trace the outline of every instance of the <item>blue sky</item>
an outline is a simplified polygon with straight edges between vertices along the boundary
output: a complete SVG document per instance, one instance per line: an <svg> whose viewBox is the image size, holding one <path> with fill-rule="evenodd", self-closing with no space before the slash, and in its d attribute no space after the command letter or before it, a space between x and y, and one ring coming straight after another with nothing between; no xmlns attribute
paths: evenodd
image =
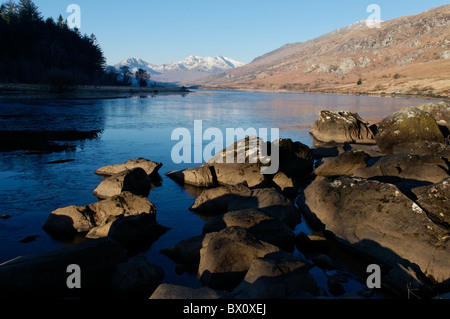
<svg viewBox="0 0 450 319"><path fill-rule="evenodd" d="M206 0L186 0L182 1L168 0L129 0L125 1L97 0L34 0L44 17L52 17L56 19L60 13L65 19L71 15L66 10L70 4L77 4L81 10L81 33L95 34L105 54L108 64L113 64L130 57L140 58L154 64L170 63L181 60L190 55L209 56L225 56L247 63L257 57L280 47L284 44L308 40L357 21L367 19L370 15L366 10L369 4L377 4L381 9L381 19L386 20L419 13L433 7L449 4L450 0L369 0L316 1L286 0L230 0L226 1Z"/></svg>

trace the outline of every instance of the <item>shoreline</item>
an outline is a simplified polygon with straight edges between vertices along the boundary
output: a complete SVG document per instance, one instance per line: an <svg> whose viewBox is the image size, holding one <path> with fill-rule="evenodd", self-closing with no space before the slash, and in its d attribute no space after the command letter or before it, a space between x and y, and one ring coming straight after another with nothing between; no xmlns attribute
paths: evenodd
<svg viewBox="0 0 450 319"><path fill-rule="evenodd" d="M191 93L185 87L145 87L105 86L89 86L85 85L75 86L64 92L53 92L48 85L36 84L6 84L0 84L0 100L7 100L40 99L64 99L68 100L85 99L112 99L125 98L148 97L154 97L160 95L169 95L174 94L183 95Z"/></svg>
<svg viewBox="0 0 450 319"><path fill-rule="evenodd" d="M356 96L366 96L381 97L404 98L413 98L433 100L437 100L441 101L450 102L450 96L431 96L415 94L395 93L387 93L365 92L346 92L323 90L325 91L299 91L279 89L268 89L246 88L238 88L240 87L232 88L223 87L205 86L199 86L187 87L192 89L211 90L221 90L225 91L232 90L261 93L275 93L306 94L329 95Z"/></svg>

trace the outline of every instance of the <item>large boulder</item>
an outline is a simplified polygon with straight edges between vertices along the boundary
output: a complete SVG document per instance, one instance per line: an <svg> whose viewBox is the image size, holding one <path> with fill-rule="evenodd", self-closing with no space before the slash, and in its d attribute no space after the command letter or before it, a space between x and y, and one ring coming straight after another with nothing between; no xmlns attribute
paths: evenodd
<svg viewBox="0 0 450 319"><path fill-rule="evenodd" d="M212 216L223 214L227 212L245 209L259 209L267 215L281 220L287 224L289 228L294 228L300 221L300 214L290 199L274 188L265 188L251 189L244 185L238 185L236 186L223 186L204 190L201 195L197 197L190 209L195 212L200 214Z"/></svg>
<svg viewBox="0 0 450 319"><path fill-rule="evenodd" d="M123 247L114 241L106 238L96 240L92 240L79 244L47 252L19 257L11 261L0 265L0 296L2 300L9 299L19 300L23 298L30 300L42 299L47 300L55 299L88 297L97 299L108 294L107 283L115 269L116 265L125 261L127 254ZM72 272L68 272L68 265L78 265L81 272L81 289L68 289L67 282Z"/></svg>
<svg viewBox="0 0 450 319"><path fill-rule="evenodd" d="M252 262L248 271L243 280L232 292L233 297L237 299L286 299L291 298L297 294L306 292L315 296L318 292L318 287L314 279L309 272L311 265L301 258L286 252L281 251L269 254L261 258L255 258Z"/></svg>
<svg viewBox="0 0 450 319"><path fill-rule="evenodd" d="M95 226L95 221L91 218L93 213L88 206L78 206L73 205L66 207L57 209L50 214L47 219L44 225L43 224L43 229L48 233L57 236L65 236L69 237L74 235L78 233L85 233Z"/></svg>
<svg viewBox="0 0 450 319"><path fill-rule="evenodd" d="M230 291L236 287L244 277L254 258L263 257L268 254L280 250L275 246L259 240L247 230L241 227L228 227L218 232L210 233L205 236L202 249L200 251L200 262L198 272L199 279L205 284L215 289L229 290Z"/></svg>
<svg viewBox="0 0 450 319"><path fill-rule="evenodd" d="M43 230L56 237L70 237L77 233L86 233L86 238L95 239L105 237L111 237L128 247L146 245L160 236L168 230L156 222L156 207L145 197L135 195L129 192L122 192L121 194L110 197L102 201L83 206L71 206L53 211L48 217L46 222L43 226Z"/></svg>
<svg viewBox="0 0 450 319"><path fill-rule="evenodd" d="M442 102L438 103L428 103L417 106L419 109L427 112L431 114L435 119L438 125L439 125L447 129L446 133L448 136L448 131L450 128L450 103Z"/></svg>
<svg viewBox="0 0 450 319"><path fill-rule="evenodd" d="M172 171L165 174L167 176L182 185L190 185L198 187L211 187L216 186L217 182L214 177L212 170L211 171L212 167L206 166L202 166L198 167L189 168L184 170Z"/></svg>
<svg viewBox="0 0 450 319"><path fill-rule="evenodd" d="M294 246L295 234L285 223L278 219L271 217L260 210L256 209L246 209L242 210L234 211L221 215L217 216L206 222L203 228L203 233L217 232L227 227L236 226L245 228L250 232L255 235L257 239L264 241L287 250L291 250Z"/></svg>
<svg viewBox="0 0 450 319"><path fill-rule="evenodd" d="M186 184L201 187L211 187L220 185L225 186L236 185L244 183L251 187L268 185L274 178L274 174L265 174L264 169L271 164L275 158L271 158L262 153L262 147L268 148L273 147L277 147L279 151L279 162L278 173L282 173L291 179L291 185L295 179L304 179L309 176L313 168L313 158L312 153L309 147L299 142L294 142L289 139L279 139L271 143L266 143L262 139L254 137L247 137L238 141L219 152L200 167L194 167L183 170L169 172L166 175L181 184ZM281 180L279 175L275 182L280 182L280 187L284 188L291 187L286 179Z"/></svg>
<svg viewBox="0 0 450 319"><path fill-rule="evenodd" d="M317 180L310 185L299 199L298 203L301 209L313 225L319 225L335 234L340 242L390 267L396 267L407 262L417 265L421 271L436 282L440 283L450 279L450 254L448 254L449 244L445 240L448 230L444 229L430 220L427 215L417 204L407 197L394 185L377 181L351 177L341 177L333 180Z"/></svg>
<svg viewBox="0 0 450 319"><path fill-rule="evenodd" d="M347 175L351 175L361 168L367 167L367 163L370 157L363 151L359 150L353 150L343 153L337 157L333 158L329 158L322 164L315 169L314 173L318 176L330 177Z"/></svg>
<svg viewBox="0 0 450 319"><path fill-rule="evenodd" d="M169 228L161 225L155 220L155 216L150 214L142 213L143 214L125 217L120 217L114 221L111 225L108 233L108 237L113 239L120 243L129 250L135 252L143 250L169 230Z"/></svg>
<svg viewBox="0 0 450 319"><path fill-rule="evenodd" d="M406 152L420 154L438 152L446 149L445 139L435 119L431 114L416 107L412 107L403 109L392 114L386 118L379 124L376 139L376 143L384 154L388 154Z"/></svg>
<svg viewBox="0 0 450 319"><path fill-rule="evenodd" d="M324 110L320 112L319 119L314 124L310 131L311 135L317 140L321 142L352 143L374 143L374 136L372 132L368 127L366 122L356 113L346 111L336 112Z"/></svg>
<svg viewBox="0 0 450 319"><path fill-rule="evenodd" d="M137 215L143 213L156 215L156 208L147 198L135 195L128 192L124 192L119 195L113 196L102 201L83 206L76 206L72 205L67 207L57 209L50 214L42 228L51 235L72 235L78 233L87 233L93 231L97 231L99 227L109 226L103 230L107 233L101 236L90 236L90 238L95 238L107 236L110 224L117 218L121 216L128 216Z"/></svg>
<svg viewBox="0 0 450 319"><path fill-rule="evenodd" d="M143 158L136 158L121 164L114 164L105 166L100 168L95 171L96 174L103 176L111 176L126 170L131 170L135 168L141 168L145 171L147 175L155 175L162 166L162 163L156 162L151 161Z"/></svg>
<svg viewBox="0 0 450 319"><path fill-rule="evenodd" d="M147 174L142 168L134 168L134 169L122 171L107 178L99 184L93 193L97 198L104 199L116 195L118 195L123 192L128 191L132 193L137 195L148 196L151 188L151 178Z"/></svg>
<svg viewBox="0 0 450 319"><path fill-rule="evenodd" d="M450 178L446 178L440 182L432 185L413 188L412 191L417 198L416 202L427 212L431 219L449 229L450 229Z"/></svg>

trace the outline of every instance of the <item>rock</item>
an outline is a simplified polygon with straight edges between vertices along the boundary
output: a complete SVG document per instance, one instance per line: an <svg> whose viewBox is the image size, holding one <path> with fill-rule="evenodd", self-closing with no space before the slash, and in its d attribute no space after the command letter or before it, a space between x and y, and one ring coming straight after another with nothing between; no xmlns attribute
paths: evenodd
<svg viewBox="0 0 450 319"><path fill-rule="evenodd" d="M409 152L419 154L432 153L440 150L445 147L445 140L433 116L429 113L421 110L415 107L409 107L394 113L386 118L380 123L376 137L376 142L383 154L389 154L403 152Z"/></svg>
<svg viewBox="0 0 450 319"><path fill-rule="evenodd" d="M357 171L358 169L366 167L369 156L365 152L358 150L354 150L343 153L336 158L332 158L326 162L315 169L314 173L318 176L331 177L347 175L351 175Z"/></svg>
<svg viewBox="0 0 450 319"><path fill-rule="evenodd" d="M398 175L402 178L426 182L434 183L438 183L443 180L449 177L449 174L442 168L438 166L428 164L409 166Z"/></svg>
<svg viewBox="0 0 450 319"><path fill-rule="evenodd" d="M251 189L242 184L237 186L225 186L204 190L200 196L196 199L194 203L190 208L194 212L211 216L219 215L231 211L246 209L260 209L266 214L274 218L278 218L287 224L292 230L300 221L300 216L298 211L290 200L284 195L274 188Z"/></svg>
<svg viewBox="0 0 450 319"><path fill-rule="evenodd" d="M126 162L122 164L115 164L102 167L96 170L95 173L99 175L106 176L111 176L126 170L131 170L135 168L142 168L146 173L148 175L156 174L161 167L162 167L162 163L156 162L151 161L143 158L137 158Z"/></svg>
<svg viewBox="0 0 450 319"><path fill-rule="evenodd" d="M143 249L152 243L170 229L157 223L154 215L143 213L142 214L124 217L120 217L114 221L111 225L108 233L108 237L120 243L129 250L136 251Z"/></svg>
<svg viewBox="0 0 450 319"><path fill-rule="evenodd" d="M273 180L272 180L275 185L278 186L281 191L285 194L292 197L296 195L297 190L295 181L291 178L287 176L286 175L286 174L282 172L279 172L274 175Z"/></svg>
<svg viewBox="0 0 450 319"><path fill-rule="evenodd" d="M223 291L215 290L205 286L200 288L194 288L171 284L167 283L162 283L164 284L159 285L150 298L159 300L163 299L174 300L180 299L184 300L209 299L228 299L229 294Z"/></svg>
<svg viewBox="0 0 450 319"><path fill-rule="evenodd" d="M96 224L92 218L93 213L88 206L78 206L72 205L67 207L58 209L52 212L47 219L44 225L43 224L43 229L48 233L57 236L71 236L77 233L81 233L88 232Z"/></svg>
<svg viewBox="0 0 450 319"><path fill-rule="evenodd" d="M415 188L412 189L412 191L417 198L416 202L427 212L429 217L434 221L442 225L448 229L450 228L450 178L446 178L440 182L432 185Z"/></svg>
<svg viewBox="0 0 450 319"><path fill-rule="evenodd" d="M303 232L301 232L296 235L295 240L295 244L297 249L301 252L307 254L318 252L323 252L329 250L330 247L326 238L319 236L312 235L308 235Z"/></svg>
<svg viewBox="0 0 450 319"><path fill-rule="evenodd" d="M335 296L340 296L345 294L346 292L344 288L337 277L333 275L332 275L328 277L327 282L328 287L331 294Z"/></svg>
<svg viewBox="0 0 450 319"><path fill-rule="evenodd" d="M426 185L441 180L447 176L448 168L447 164L448 160L440 154L418 154L401 153L397 154L393 154L372 159L368 161L368 167L359 169L352 175L364 178L375 179L386 182L393 183L404 191L409 192L410 188Z"/></svg>
<svg viewBox="0 0 450 319"><path fill-rule="evenodd" d="M216 186L217 182L214 177L212 171L211 172L212 167L203 166L191 168L184 170L173 171L165 174L170 178L182 185L186 184L198 187L211 187Z"/></svg>
<svg viewBox="0 0 450 319"><path fill-rule="evenodd" d="M319 118L314 124L310 131L314 138L321 142L352 143L373 143L374 137L372 131L368 128L367 123L362 120L358 114L345 111L339 112L325 111L321 111Z"/></svg>
<svg viewBox="0 0 450 319"><path fill-rule="evenodd" d="M313 165L313 160L312 153L307 146L299 142L293 142L289 139L279 139L271 143L266 143L262 139L254 137L246 137L219 152L200 167L195 167L184 170L167 173L166 175L181 184L197 186L198 187L211 187L219 185L224 186L234 186L240 184L245 184L250 187L263 186L272 179L275 174L267 175L263 174L264 167L271 165L271 158L266 155L257 147L277 147L279 150L279 172L283 172L288 178L304 178L311 173Z"/></svg>
<svg viewBox="0 0 450 319"><path fill-rule="evenodd" d="M433 290L427 278L413 265L408 266L400 264L398 266L391 269L389 271L383 278L382 288L392 292L396 295L408 300L429 298Z"/></svg>
<svg viewBox="0 0 450 319"><path fill-rule="evenodd" d="M298 141L294 142L290 139L279 139L273 142L279 149L279 155L280 165L278 174L283 173L289 178L291 178L294 180L300 181L304 180L309 177L313 169L314 162L314 158L313 153L310 148L306 145ZM274 178L275 181L276 174Z"/></svg>
<svg viewBox="0 0 450 319"><path fill-rule="evenodd" d="M98 238L108 236L111 224L119 217L137 215L143 213L152 215L154 220L156 217L156 208L147 198L132 194L129 192L124 192L119 195L113 196L102 201L85 206L71 206L55 210L49 216L43 228L46 232L57 237L64 236L72 236L77 233L87 233L87 238Z"/></svg>
<svg viewBox="0 0 450 319"><path fill-rule="evenodd" d="M246 163L214 163L214 165L209 165L208 167L213 170L213 177L219 185L237 185L243 183L247 184L250 187L254 187L259 185L263 183L265 179L261 171L262 164Z"/></svg>
<svg viewBox="0 0 450 319"><path fill-rule="evenodd" d="M236 226L245 228L254 235L259 240L264 241L287 250L292 250L295 236L293 231L282 221L269 216L262 211L257 209L246 209L244 210L234 211L226 213L227 214L217 216L206 222L203 229L203 233L218 232L227 227Z"/></svg>
<svg viewBox="0 0 450 319"><path fill-rule="evenodd" d="M429 113L433 116L436 121L438 125L446 127L448 129L450 129L450 103L441 102L439 103L428 103L417 106L418 109L425 111Z"/></svg>
<svg viewBox="0 0 450 319"><path fill-rule="evenodd" d="M197 272L200 260L200 250L203 246L203 241L206 235L202 234L185 240L182 240L173 246L161 250L161 252L170 258L175 262L182 265L184 268L190 272Z"/></svg>
<svg viewBox="0 0 450 319"><path fill-rule="evenodd" d="M432 278L437 282L443 282L450 278L450 270L447 266L450 262L450 256L446 250L449 243L444 241L448 231L433 223L418 205L400 192L398 188L391 184L357 178L341 177L333 180L322 180L313 182L299 198L298 204L305 216L314 227L325 228L335 234L338 241L361 254L366 255L392 267L396 267L408 261L418 265L423 273Z"/></svg>
<svg viewBox="0 0 450 319"><path fill-rule="evenodd" d="M118 195L123 192L128 191L132 193L137 195L148 196L151 188L151 179L142 168L133 168L135 169L122 171L116 174L109 177L100 183L93 193L97 198L104 199L116 195Z"/></svg>
<svg viewBox="0 0 450 319"><path fill-rule="evenodd" d="M126 217L136 215L143 213L153 215L156 219L156 206L146 197L133 194L127 191L125 191L120 194L113 196L101 201L90 204L89 209L95 214L93 215L96 226L102 226L112 219L122 216Z"/></svg>
<svg viewBox="0 0 450 319"><path fill-rule="evenodd" d="M92 240L79 244L47 252L19 257L13 260L0 265L0 297L4 300L24 298L36 300L42 298L46 300L53 299L86 297L97 298L106 294L105 284L109 279L116 265L126 260L126 251L117 243L109 239L105 239ZM81 289L69 289L66 283L71 273L68 273L68 265L77 264L81 270Z"/></svg>
<svg viewBox="0 0 450 319"><path fill-rule="evenodd" d="M232 292L233 297L237 299L287 299L299 293L299 291L306 292L312 295L317 295L318 289L316 282L309 272L311 265L299 257L293 255L286 252L281 251L279 252L271 253L261 258L255 258L252 262L248 271L243 280Z"/></svg>
<svg viewBox="0 0 450 319"><path fill-rule="evenodd" d="M206 234L203 246L200 252L200 261L198 274L199 279L205 284L215 289L229 290L230 291L235 288L244 277L254 259L258 257L263 257L269 253L280 251L277 247L268 243L258 240L253 234L241 227L228 227L218 232Z"/></svg>
<svg viewBox="0 0 450 319"><path fill-rule="evenodd" d="M109 285L112 296L117 299L134 301L141 300L145 300L149 298L162 281L164 276L164 272L162 268L149 262L145 256L135 256L122 263L116 265L115 269L110 279Z"/></svg>
<svg viewBox="0 0 450 319"><path fill-rule="evenodd" d="M253 136L249 136L238 141L219 152L205 163L202 167L207 167L211 170L213 177L219 185L237 185L242 183L246 183L250 187L256 186L260 184L264 181L264 176L262 173L262 167L270 164L269 159L259 152L261 147L263 147L266 143L260 138Z"/></svg>

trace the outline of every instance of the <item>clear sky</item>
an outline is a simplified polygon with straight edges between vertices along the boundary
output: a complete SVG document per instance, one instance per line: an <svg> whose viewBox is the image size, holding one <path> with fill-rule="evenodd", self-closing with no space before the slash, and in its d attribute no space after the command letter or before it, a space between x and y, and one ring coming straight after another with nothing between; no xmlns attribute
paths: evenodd
<svg viewBox="0 0 450 319"><path fill-rule="evenodd" d="M33 0L45 18L52 17L56 19L60 14L66 19L72 14L67 12L69 4L76 4L80 7L81 34L95 34L105 54L108 64L115 64L124 59L132 57L140 58L153 64L163 64L182 60L190 55L207 56L225 56L243 62L249 63L255 58L289 43L305 41L361 20L368 19L371 14L366 11L369 4L377 4L381 9L381 19L386 20L422 12L433 7L449 4L450 0L308 0L229 0L225 1L211 0L121 0Z"/></svg>

